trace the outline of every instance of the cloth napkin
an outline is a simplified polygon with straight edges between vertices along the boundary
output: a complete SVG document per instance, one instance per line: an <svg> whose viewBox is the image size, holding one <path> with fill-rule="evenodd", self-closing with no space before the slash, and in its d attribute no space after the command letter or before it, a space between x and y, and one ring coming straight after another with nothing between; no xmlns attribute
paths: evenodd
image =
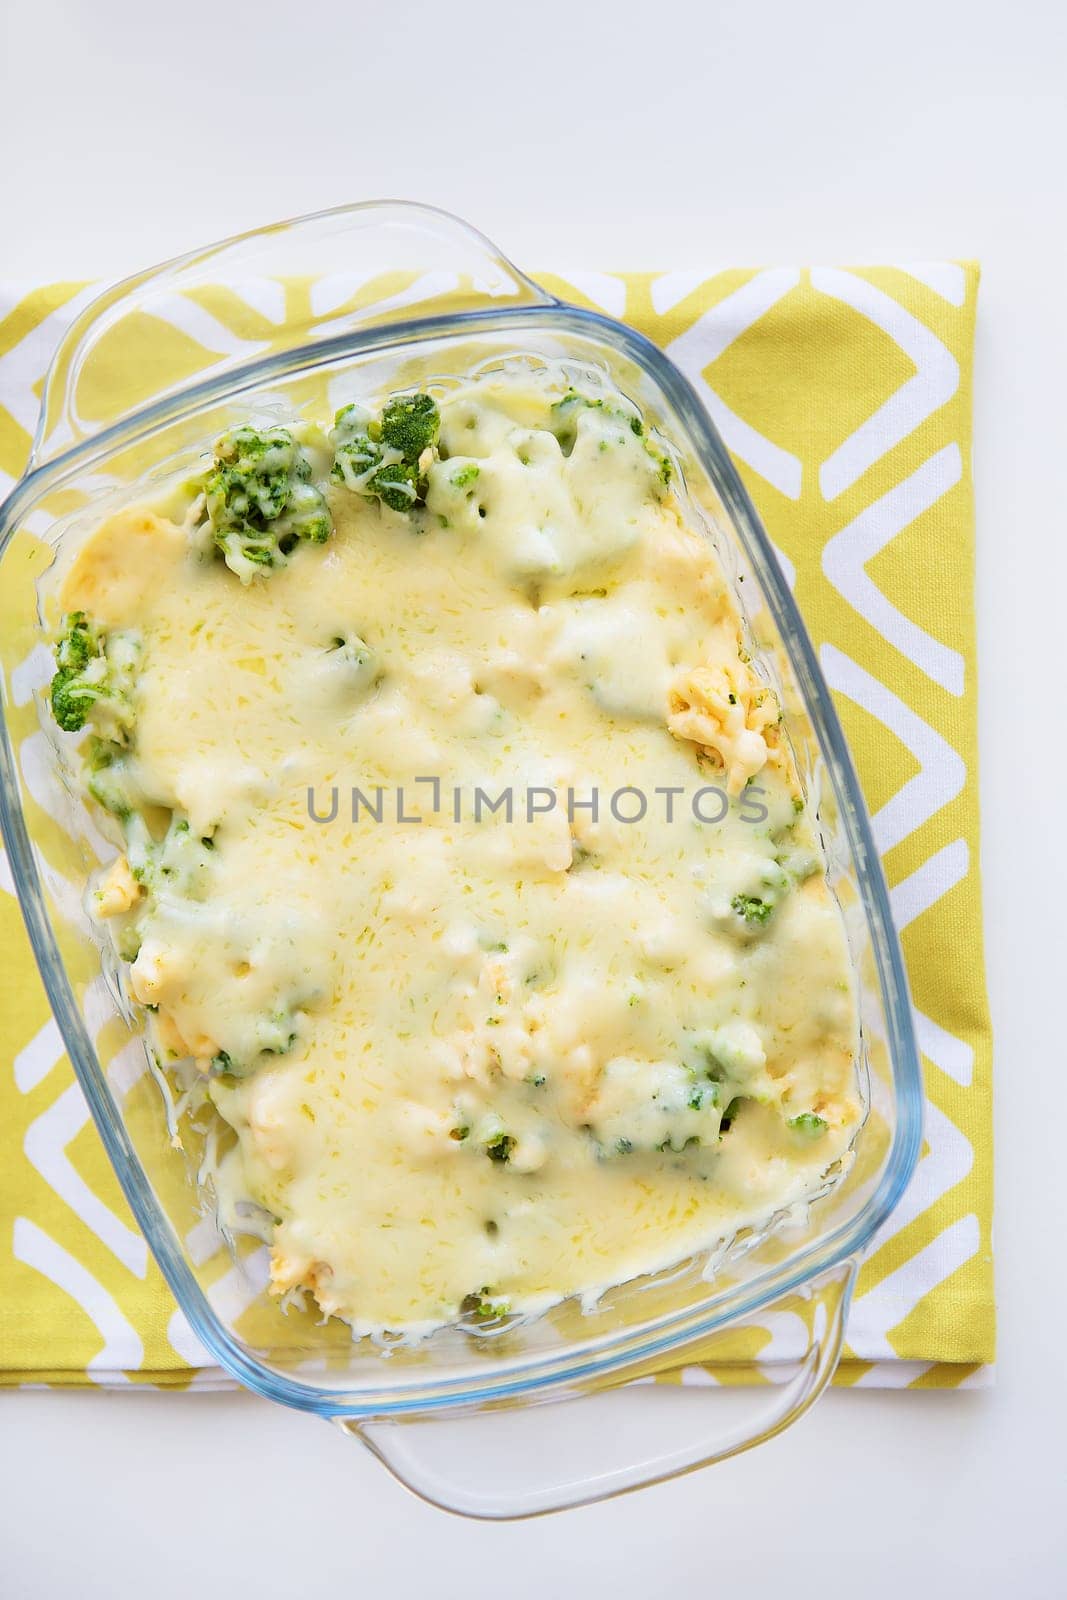
<svg viewBox="0 0 1067 1600"><path fill-rule="evenodd" d="M860 771L909 968L926 1088L925 1143L915 1179L862 1265L837 1383L948 1388L987 1382L993 1357L991 1039L983 972L978 840L971 398L977 267L941 262L877 267L542 275L546 286L563 297L628 321L660 345L700 391L768 527L813 637ZM6 865L0 853L0 1384L212 1386L226 1381L186 1328L133 1222L75 1082L31 955ZM24 468L44 370L64 328L96 291L81 285L0 286L0 497ZM199 305L178 333L209 345L232 297L207 318Z"/></svg>

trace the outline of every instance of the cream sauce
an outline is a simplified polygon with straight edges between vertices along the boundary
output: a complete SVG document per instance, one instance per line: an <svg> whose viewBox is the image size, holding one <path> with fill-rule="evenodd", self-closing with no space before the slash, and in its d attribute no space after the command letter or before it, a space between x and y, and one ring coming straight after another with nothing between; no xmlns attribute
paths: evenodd
<svg viewBox="0 0 1067 1600"><path fill-rule="evenodd" d="M122 950L140 946L128 975L164 1060L194 1056L237 1140L216 1177L227 1206L250 1198L272 1215L273 1288L302 1288L359 1331L425 1328L455 1319L473 1300L525 1312L668 1265L812 1193L846 1153L860 1114L855 1075L856 1011L841 919L779 735L777 702L741 650L738 614L709 541L687 524L646 443L610 407L581 409L563 448L550 423L559 388L525 373L483 378L442 398L441 458L429 466L425 509L411 517L332 484L329 543L297 547L285 567L245 584L170 519L142 506L108 519L87 542L66 579L62 601L109 627L136 630L142 643L128 784L156 835L173 813L167 870L135 880L122 857L94 890ZM476 789L493 799L510 786L515 811L473 819ZM381 823L351 801L354 785L372 805L381 786Z"/></svg>

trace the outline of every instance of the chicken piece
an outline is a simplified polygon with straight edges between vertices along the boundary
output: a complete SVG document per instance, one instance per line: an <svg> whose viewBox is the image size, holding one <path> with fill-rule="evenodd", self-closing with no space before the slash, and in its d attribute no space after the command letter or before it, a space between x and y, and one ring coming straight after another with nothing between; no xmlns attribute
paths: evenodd
<svg viewBox="0 0 1067 1600"><path fill-rule="evenodd" d="M144 1005L158 1005L174 985L179 973L171 951L157 940L146 939L130 969L129 977L130 987L136 999Z"/></svg>
<svg viewBox="0 0 1067 1600"><path fill-rule="evenodd" d="M332 1269L327 1263L287 1254L276 1244L271 1252L269 1290L272 1295L282 1296L295 1289L307 1289L314 1295L324 1311L328 1309L322 1300L320 1291L324 1292L332 1276Z"/></svg>
<svg viewBox="0 0 1067 1600"><path fill-rule="evenodd" d="M293 1155L293 1142L291 1126L292 1108L289 1101L287 1084L266 1073L254 1080L248 1103L248 1126L252 1144L257 1155L271 1170L280 1171L287 1167Z"/></svg>
<svg viewBox="0 0 1067 1600"><path fill-rule="evenodd" d="M93 897L93 914L104 919L130 911L141 895L143 889L133 876L126 855L120 854L109 866L96 885Z"/></svg>
<svg viewBox="0 0 1067 1600"><path fill-rule="evenodd" d="M192 1054L188 1045L170 1014L162 1009L154 1014L153 1023L156 1040L160 1049L166 1057L175 1060L183 1060Z"/></svg>
<svg viewBox="0 0 1067 1600"><path fill-rule="evenodd" d="M678 675L671 688L668 728L675 737L691 741L720 761L726 773L728 794L736 797L770 760L777 743L781 713L775 692L740 663L736 665L691 667Z"/></svg>

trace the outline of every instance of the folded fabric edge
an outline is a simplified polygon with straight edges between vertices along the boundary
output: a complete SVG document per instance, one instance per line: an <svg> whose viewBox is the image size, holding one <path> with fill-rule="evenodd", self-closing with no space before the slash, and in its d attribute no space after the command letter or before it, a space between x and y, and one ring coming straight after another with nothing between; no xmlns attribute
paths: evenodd
<svg viewBox="0 0 1067 1600"><path fill-rule="evenodd" d="M45 1392L56 1388L131 1394L142 1392L242 1392L242 1386L218 1368L203 1368L195 1371L142 1369L133 1374L117 1369L97 1370L90 1379L84 1369L10 1370L0 1372L0 1390ZM834 1387L858 1388L966 1390L991 1388L996 1380L994 1364L909 1361L870 1362L843 1360L832 1379ZM794 1363L769 1360L755 1365L751 1362L693 1366L660 1376L656 1381L679 1384L684 1387L766 1385L776 1383L775 1368L792 1371Z"/></svg>

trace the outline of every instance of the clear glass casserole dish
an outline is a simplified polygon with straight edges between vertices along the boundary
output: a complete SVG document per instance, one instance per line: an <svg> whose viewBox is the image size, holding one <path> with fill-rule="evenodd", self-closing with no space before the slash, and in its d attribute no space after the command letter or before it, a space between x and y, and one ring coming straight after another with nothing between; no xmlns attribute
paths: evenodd
<svg viewBox="0 0 1067 1600"><path fill-rule="evenodd" d="M224 1369L257 1393L337 1422L360 1437L404 1483L437 1504L481 1518L529 1515L598 1499L728 1456L778 1432L810 1407L835 1370L858 1259L910 1180L920 1144L922 1088L905 975L858 781L816 657L767 537L705 408L682 375L641 335L596 313L560 303L512 267L484 238L446 214L402 203L344 207L231 240L152 270L105 293L72 324L50 369L28 470L0 510L0 580L16 595L18 620L2 640L4 723L0 752L0 818L17 888L46 989L80 1082L130 1205L195 1336ZM866 1109L850 1168L804 1211L734 1240L717 1254L611 1291L591 1310L574 1301L499 1331L446 1328L419 1345L355 1343L342 1325L284 1313L262 1295L265 1252L247 1240L226 1241L204 1210L195 1129L177 1150L134 1015L80 905L100 841L70 791L37 705L52 664L43 646L36 580L63 560L89 514L199 460L210 439L261 406L323 413L360 390L406 387L518 353L596 370L630 398L674 449L686 503L718 548L748 622L755 657L778 686L800 775L817 814L856 975L862 1024L861 1077ZM777 1357L755 1386L634 1384L703 1363L744 1378L766 1344L772 1315Z"/></svg>

